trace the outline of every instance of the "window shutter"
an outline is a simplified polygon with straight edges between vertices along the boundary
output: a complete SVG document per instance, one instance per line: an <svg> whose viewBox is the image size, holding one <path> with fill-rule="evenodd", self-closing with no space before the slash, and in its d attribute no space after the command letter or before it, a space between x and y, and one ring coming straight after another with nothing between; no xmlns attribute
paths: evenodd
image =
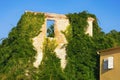
<svg viewBox="0 0 120 80"><path fill-rule="evenodd" d="M108 57L108 69L113 69L113 57Z"/></svg>
<svg viewBox="0 0 120 80"><path fill-rule="evenodd" d="M106 70L108 69L108 59L104 59L103 67L105 71Z"/></svg>

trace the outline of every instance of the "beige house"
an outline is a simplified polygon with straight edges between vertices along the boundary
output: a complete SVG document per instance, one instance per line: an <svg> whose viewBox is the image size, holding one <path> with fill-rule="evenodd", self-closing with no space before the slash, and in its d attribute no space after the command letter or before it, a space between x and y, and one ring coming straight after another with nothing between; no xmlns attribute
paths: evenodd
<svg viewBox="0 0 120 80"><path fill-rule="evenodd" d="M100 56L100 80L120 80L120 47L115 47L117 48L112 48L104 50L101 50L97 52Z"/></svg>

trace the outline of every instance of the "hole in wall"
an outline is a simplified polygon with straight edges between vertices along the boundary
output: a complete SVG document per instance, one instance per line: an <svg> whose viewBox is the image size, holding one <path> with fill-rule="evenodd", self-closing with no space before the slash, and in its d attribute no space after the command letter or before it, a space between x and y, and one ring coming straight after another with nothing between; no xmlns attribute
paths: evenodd
<svg viewBox="0 0 120 80"><path fill-rule="evenodd" d="M53 20L47 20L47 32L46 36L49 37L54 37L55 33L54 35L54 25L55 21Z"/></svg>

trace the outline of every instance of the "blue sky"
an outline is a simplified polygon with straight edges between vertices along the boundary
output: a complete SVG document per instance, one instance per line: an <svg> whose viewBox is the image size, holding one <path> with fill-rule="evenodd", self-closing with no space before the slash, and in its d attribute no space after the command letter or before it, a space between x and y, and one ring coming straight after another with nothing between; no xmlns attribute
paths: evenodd
<svg viewBox="0 0 120 80"><path fill-rule="evenodd" d="M99 24L103 31L107 33L108 32L111 30L116 29L114 30L120 31L120 0L1 0L0 3L0 39L2 38L6 38L11 29L16 25L20 18L23 13L27 10L31 11L44 12L48 12L61 14L65 14L77 12L81 12L85 10L88 11L88 12L96 15L99 21Z"/></svg>

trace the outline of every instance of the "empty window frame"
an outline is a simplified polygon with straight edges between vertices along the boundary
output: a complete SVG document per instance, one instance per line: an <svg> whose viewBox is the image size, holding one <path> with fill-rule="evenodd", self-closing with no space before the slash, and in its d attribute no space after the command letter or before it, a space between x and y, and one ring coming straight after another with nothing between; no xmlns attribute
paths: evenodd
<svg viewBox="0 0 120 80"><path fill-rule="evenodd" d="M47 28L47 32L46 36L49 37L54 37L55 33L54 35L54 22L56 21L52 20L47 20L47 26L46 24Z"/></svg>

